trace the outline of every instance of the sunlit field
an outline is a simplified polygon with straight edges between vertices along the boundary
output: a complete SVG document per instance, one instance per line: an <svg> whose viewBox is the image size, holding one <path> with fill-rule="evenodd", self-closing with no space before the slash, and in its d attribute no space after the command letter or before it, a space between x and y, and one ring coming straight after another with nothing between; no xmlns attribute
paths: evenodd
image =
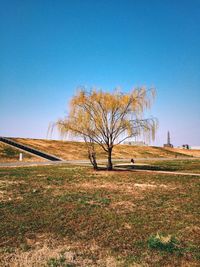
<svg viewBox="0 0 200 267"><path fill-rule="evenodd" d="M138 172L133 170L117 171L94 171L90 168L65 165L60 166L52 166L24 168L0 168L0 266L111 266L200 266L200 206L199 202L200 190L200 177L194 176L173 175ZM188 162L179 162L171 167L172 163L154 163L162 169L167 167L195 172L200 170L200 161Z"/></svg>
<svg viewBox="0 0 200 267"><path fill-rule="evenodd" d="M200 80L200 0L154 0L129 0L125 1L103 0L50 0L1 0L0 5L0 97L0 267L200 267Z"/></svg>

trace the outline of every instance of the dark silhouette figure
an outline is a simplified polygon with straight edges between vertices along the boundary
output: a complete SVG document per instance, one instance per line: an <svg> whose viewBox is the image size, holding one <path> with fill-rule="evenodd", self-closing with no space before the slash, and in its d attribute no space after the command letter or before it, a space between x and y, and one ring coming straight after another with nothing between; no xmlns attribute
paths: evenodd
<svg viewBox="0 0 200 267"><path fill-rule="evenodd" d="M132 168L134 168L134 166L133 166L135 162L133 158L131 160Z"/></svg>

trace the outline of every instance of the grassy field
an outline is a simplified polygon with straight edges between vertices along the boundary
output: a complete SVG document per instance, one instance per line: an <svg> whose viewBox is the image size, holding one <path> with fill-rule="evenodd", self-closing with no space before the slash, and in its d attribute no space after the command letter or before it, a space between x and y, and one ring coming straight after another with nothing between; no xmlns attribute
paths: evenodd
<svg viewBox="0 0 200 267"><path fill-rule="evenodd" d="M67 160L71 160L86 159L88 158L87 150L85 144L81 142L57 141L53 140L33 139L15 138L14 140L27 145L31 146L35 148ZM140 146L136 147L137 146L123 145L118 145L113 150L113 158L121 159L128 158L141 158L168 157L172 158L179 157L187 157L193 155L184 155L185 150L180 151L180 150L176 151L176 149L167 149L159 147L153 147L149 146L145 147ZM98 146L96 147L97 155L97 159L107 158L105 152ZM199 155L200 157L200 150Z"/></svg>
<svg viewBox="0 0 200 267"><path fill-rule="evenodd" d="M183 173L192 173L199 174L200 172L200 159L196 159L190 158L192 159L177 159L171 160L173 159L167 160L148 160L140 160L135 162L134 167L135 170L143 170L162 171L180 172ZM115 166L119 168L129 169L133 167L133 166L128 163L122 163L124 162L119 163L117 162Z"/></svg>
<svg viewBox="0 0 200 267"><path fill-rule="evenodd" d="M19 154L20 152L23 153L23 160L24 162L37 161L43 161L43 159L39 157L37 157L28 153L26 153L9 145L3 144L5 143L0 142L0 162L15 162L19 161Z"/></svg>
<svg viewBox="0 0 200 267"><path fill-rule="evenodd" d="M87 167L81 167L66 165L54 166L9 169L5 168L0 169L0 266L49 266L53 267L60 266L106 266L110 267L117 266L200 266L200 206L199 202L200 192L200 178L196 177L147 173L137 173L133 171L94 171ZM195 170L198 164L194 162L190 167ZM183 168L183 162L175 168ZM186 162L185 169L189 168Z"/></svg>
<svg viewBox="0 0 200 267"><path fill-rule="evenodd" d="M155 161L150 163L151 168L154 168L155 166L155 169L162 170L172 171L179 172L196 173L200 173L200 159L192 160L186 160L162 161Z"/></svg>

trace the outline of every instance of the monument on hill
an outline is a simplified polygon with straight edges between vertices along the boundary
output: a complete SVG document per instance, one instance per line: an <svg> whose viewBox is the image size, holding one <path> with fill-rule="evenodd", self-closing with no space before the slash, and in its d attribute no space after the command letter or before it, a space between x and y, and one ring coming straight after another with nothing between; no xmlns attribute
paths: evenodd
<svg viewBox="0 0 200 267"><path fill-rule="evenodd" d="M173 146L170 141L170 133L168 130L167 137L167 144L164 144L164 147L168 147L173 148Z"/></svg>

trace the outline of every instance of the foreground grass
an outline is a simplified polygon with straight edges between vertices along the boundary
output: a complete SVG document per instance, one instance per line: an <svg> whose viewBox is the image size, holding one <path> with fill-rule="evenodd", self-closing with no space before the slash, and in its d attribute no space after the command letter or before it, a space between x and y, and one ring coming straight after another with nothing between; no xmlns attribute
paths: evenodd
<svg viewBox="0 0 200 267"><path fill-rule="evenodd" d="M47 166L41 167L6 169L0 169L0 266L137 266L188 266L200 266L200 229L199 225L200 217L199 197L200 185L200 178L196 177L147 174L124 171L105 172L101 171L95 172L88 168L68 166ZM164 236L173 236L173 240L177 240L177 245L170 252L154 244L150 246L157 233Z"/></svg>

